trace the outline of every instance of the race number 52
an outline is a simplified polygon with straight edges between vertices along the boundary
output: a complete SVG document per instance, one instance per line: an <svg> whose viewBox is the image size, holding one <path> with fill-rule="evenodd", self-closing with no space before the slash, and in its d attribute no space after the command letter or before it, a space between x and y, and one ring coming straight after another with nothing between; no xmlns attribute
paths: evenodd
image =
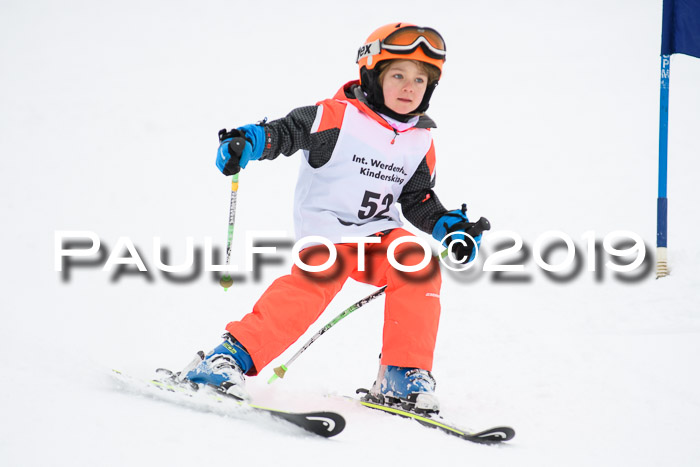
<svg viewBox="0 0 700 467"><path fill-rule="evenodd" d="M382 199L381 194L369 191L366 191L364 195L361 207L357 214L359 219L379 218L383 218L385 214L389 211L393 201L393 197L392 193L386 194ZM378 211L381 206L382 210Z"/></svg>

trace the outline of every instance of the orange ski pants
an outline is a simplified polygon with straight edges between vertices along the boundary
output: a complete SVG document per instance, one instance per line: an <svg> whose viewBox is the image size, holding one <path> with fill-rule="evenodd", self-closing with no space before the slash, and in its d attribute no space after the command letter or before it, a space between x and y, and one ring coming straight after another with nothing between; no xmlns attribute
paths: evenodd
<svg viewBox="0 0 700 467"><path fill-rule="evenodd" d="M380 287L386 285L383 335L382 364L431 370L439 322L441 278L438 261L433 256L428 266L417 272L402 272L392 267L387 258L387 248L396 238L414 235L403 229L395 229L381 236L381 244L365 244L365 271L358 271L358 244L336 244L337 260L327 271L313 273L305 271L294 265L290 274L276 279L255 304L252 312L226 326L226 330L245 347L252 359L254 366L247 374L255 375L296 341L319 317L349 278ZM394 256L399 263L406 266L416 265L423 261L425 253L421 246L413 242L405 242L396 247ZM300 258L307 266L323 265L329 257L328 247L316 244L301 251Z"/></svg>

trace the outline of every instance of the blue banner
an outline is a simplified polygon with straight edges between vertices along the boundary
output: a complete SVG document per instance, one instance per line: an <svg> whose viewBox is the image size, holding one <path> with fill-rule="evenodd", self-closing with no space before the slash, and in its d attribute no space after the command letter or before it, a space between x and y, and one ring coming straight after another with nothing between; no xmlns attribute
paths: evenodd
<svg viewBox="0 0 700 467"><path fill-rule="evenodd" d="M670 55L676 53L680 53L700 58L700 0L663 0L663 18L661 55Z"/></svg>

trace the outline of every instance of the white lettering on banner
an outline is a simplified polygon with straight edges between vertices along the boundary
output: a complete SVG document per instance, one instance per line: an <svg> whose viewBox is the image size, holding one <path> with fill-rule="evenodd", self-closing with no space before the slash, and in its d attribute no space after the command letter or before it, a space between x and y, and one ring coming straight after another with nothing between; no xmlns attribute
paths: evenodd
<svg viewBox="0 0 700 467"><path fill-rule="evenodd" d="M204 270L207 272L224 272L231 273L239 271L238 265L234 264L224 265L214 265L213 262L212 253L213 249L211 237L205 237L204 246Z"/></svg>
<svg viewBox="0 0 700 467"><path fill-rule="evenodd" d="M627 277L623 280L640 280L646 277L648 261L647 247L642 237L632 231L611 231L599 242L594 231L587 231L581 237L585 243L582 248L565 232L553 230L543 233L536 239L532 248L526 247L521 236L516 231L493 231L485 238L486 260L479 261L480 248L476 250L474 261L457 261L451 247L438 256L443 266L454 271L463 271L475 266L479 271L496 273L493 280L498 281L503 273L516 274L520 278L529 276L524 263L533 258L538 268L557 280L577 277L578 271L599 272L603 268L618 274L636 274L631 279ZM120 236L111 251L95 232L86 230L60 230L54 232L54 270L61 273L66 281L72 268L98 267L104 271L113 270L115 265L134 266L141 272L150 271L130 237ZM185 237L185 260L177 265L164 265L161 241L160 237L154 237L152 243L154 250L150 257L158 270L167 273L182 273L192 268L197 275L202 271L239 272L238 265L213 265L212 238L204 237L204 267L196 254L192 237ZM429 264L432 254L427 240L421 237L407 236L395 239L389 246L386 253L390 265L401 272L418 272ZM319 272L329 269L337 259L337 251L334 243L324 236L306 236L293 245L294 263L302 269L311 272ZM283 244L290 244L286 231L247 231L245 244L246 272L252 272L258 265L253 259L255 254L278 255L288 259L288 254L279 252L276 247L255 247L254 240L265 238L284 239ZM407 242L417 243L423 246L425 254L421 263L407 267L396 260L395 251L398 246ZM342 236L337 243L349 243L357 245L357 271L365 271L366 245L381 243L380 237ZM323 244L330 252L328 260L320 266L307 266L298 257L304 247ZM475 243L468 235L466 242L460 239L450 243ZM607 254L611 261L606 262L603 254ZM553 255L561 249L565 254Z"/></svg>
<svg viewBox="0 0 700 467"><path fill-rule="evenodd" d="M327 270L334 264L337 257L337 251L334 244L329 241L325 238L320 236L307 236L295 243L293 250L294 264L303 270L309 272L321 272ZM328 249L330 254L328 260L321 265L314 266L310 266L303 262L299 256L302 246L309 244L309 243L324 244Z"/></svg>
<svg viewBox="0 0 700 467"><path fill-rule="evenodd" d="M106 271L116 264L129 265L136 265L140 272L144 272L148 270L139 255L131 239L127 237L119 237L113 251L109 256L103 268L104 271ZM130 257L115 257L115 254L125 247L129 253Z"/></svg>
<svg viewBox="0 0 700 467"><path fill-rule="evenodd" d="M245 238L246 264L246 271L253 271L253 254L272 253L276 253L276 247L258 247L254 246L254 240L261 238L284 238L288 235L286 231L246 231Z"/></svg>
<svg viewBox="0 0 700 467"><path fill-rule="evenodd" d="M387 258L392 267L403 272L416 272L425 268L430 262L432 256L432 252L430 246L426 240L420 237L404 236L406 237L399 237L390 244L387 253ZM404 266L395 259L394 252L399 245L408 242L417 243L423 247L424 253L424 257L420 263L412 266Z"/></svg>
<svg viewBox="0 0 700 467"><path fill-rule="evenodd" d="M100 240L96 233L89 231L54 231L54 267L55 271L59 272L63 270L62 266L64 257L87 257L96 254L100 248ZM71 238L77 239L79 238L91 240L91 246L87 249L63 249L63 243L66 238Z"/></svg>
<svg viewBox="0 0 700 467"><path fill-rule="evenodd" d="M341 240L342 243L353 243L357 244L358 248L357 255L358 264L357 265L358 271L365 271L365 244L374 244L381 243L381 239L378 237L342 237Z"/></svg>
<svg viewBox="0 0 700 467"><path fill-rule="evenodd" d="M153 245L154 253L154 258L157 268L165 272L175 273L180 272L185 272L194 265L194 256L193 237L188 236L186 239L186 257L185 262L177 266L169 265L165 265L162 261L160 254L161 248L161 241L160 237L154 237Z"/></svg>

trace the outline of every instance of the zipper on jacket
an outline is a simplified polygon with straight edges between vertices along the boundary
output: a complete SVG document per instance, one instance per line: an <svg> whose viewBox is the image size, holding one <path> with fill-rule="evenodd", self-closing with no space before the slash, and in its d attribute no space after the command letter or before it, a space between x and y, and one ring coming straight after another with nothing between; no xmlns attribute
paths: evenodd
<svg viewBox="0 0 700 467"><path fill-rule="evenodd" d="M395 128L392 128L394 132L394 136L390 144L394 145L393 144L395 143L396 137L397 137L399 133L398 132Z"/></svg>

